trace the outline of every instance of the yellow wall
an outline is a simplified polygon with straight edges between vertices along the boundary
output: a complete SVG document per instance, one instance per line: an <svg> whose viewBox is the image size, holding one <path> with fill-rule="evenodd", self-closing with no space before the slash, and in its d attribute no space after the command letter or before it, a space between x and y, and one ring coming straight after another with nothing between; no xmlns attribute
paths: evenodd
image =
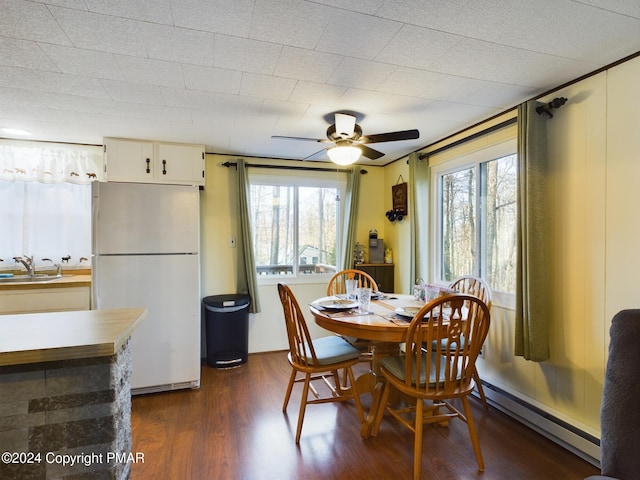
<svg viewBox="0 0 640 480"><path fill-rule="evenodd" d="M410 228L409 219L411 215L416 215L416 212L408 211L408 215L401 221L390 222L383 213L384 233L385 247L389 246L393 252L394 269L395 279L395 291L399 293L411 293L413 284L415 279L410 279ZM384 178L383 198L384 200L383 212L393 209L392 194L392 187L401 182L405 182L409 183L409 169L405 159L401 159L385 167Z"/></svg>
<svg viewBox="0 0 640 480"><path fill-rule="evenodd" d="M366 253L365 259L368 261L368 254L369 230L376 229L378 233L378 237L384 239L386 245L385 230L385 224L387 221L384 215L384 199L383 188L385 179L384 174L384 168L380 167L372 167L367 165L362 167L369 172L361 177L360 186L360 199L358 207L358 211L356 229L356 240L364 245Z"/></svg>
<svg viewBox="0 0 640 480"><path fill-rule="evenodd" d="M606 266L605 314L608 319L620 309L639 305L638 285L635 280L640 270L640 254L638 250L638 238L640 238L640 209L637 204L639 190L638 183L640 176L640 57L608 71L607 83L606 180L603 185L606 191L605 220L602 224L606 234L605 262Z"/></svg>

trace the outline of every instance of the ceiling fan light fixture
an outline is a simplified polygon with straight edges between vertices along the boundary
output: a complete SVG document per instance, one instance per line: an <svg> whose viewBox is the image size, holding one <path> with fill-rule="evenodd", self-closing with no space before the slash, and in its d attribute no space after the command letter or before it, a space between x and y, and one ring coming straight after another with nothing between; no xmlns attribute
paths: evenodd
<svg viewBox="0 0 640 480"><path fill-rule="evenodd" d="M362 153L361 149L357 147L348 145L349 146L342 146L338 145L327 150L327 154L332 162L343 166L350 165L356 162L359 158Z"/></svg>
<svg viewBox="0 0 640 480"><path fill-rule="evenodd" d="M335 130L338 135L343 136L347 138L352 136L354 132L356 119L354 116L346 114L336 113L335 116Z"/></svg>

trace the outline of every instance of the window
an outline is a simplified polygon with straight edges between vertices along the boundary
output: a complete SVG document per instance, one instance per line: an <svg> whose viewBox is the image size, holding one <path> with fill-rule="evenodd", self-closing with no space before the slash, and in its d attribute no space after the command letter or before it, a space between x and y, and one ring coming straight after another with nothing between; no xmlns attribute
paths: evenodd
<svg viewBox="0 0 640 480"><path fill-rule="evenodd" d="M434 217L435 249L433 260L436 281L447 283L462 275L476 275L485 279L494 292L514 293L516 277L516 215L517 159L514 139L477 150L460 155L453 151L434 160L432 170L435 213Z"/></svg>
<svg viewBox="0 0 640 480"><path fill-rule="evenodd" d="M91 249L91 185L57 184L45 184L37 182L8 182L0 180L0 215L2 219L3 234L0 240L0 256L4 261L1 265L8 269L23 268L12 260L14 256L33 256L38 269L61 263L63 257L69 257L64 266L75 266L90 267ZM51 261L42 260L47 258Z"/></svg>
<svg viewBox="0 0 640 480"><path fill-rule="evenodd" d="M0 241L0 270L12 270L22 267L14 261L12 257L33 256L37 269L49 268L64 261L65 268L74 267L89 268L91 255L91 190L90 181L101 174L102 151L101 147L47 144L1 140L0 145L0 223L2 234Z"/></svg>
<svg viewBox="0 0 640 480"><path fill-rule="evenodd" d="M517 156L515 153L481 164L481 181L484 191L481 196L484 200L483 232L481 236L484 246L481 250L482 255L481 268L482 277L486 278L492 290L514 293L516 287L517 227L516 223L517 207Z"/></svg>
<svg viewBox="0 0 640 480"><path fill-rule="evenodd" d="M340 199L343 195L345 183L343 178L336 179L336 174L324 175L325 172L313 172L308 176L281 170L277 175L262 173L258 169L249 173L250 185L250 201L252 230L256 267L259 278L288 276L293 277L312 277L335 273L337 261L340 256L340 226L342 217Z"/></svg>

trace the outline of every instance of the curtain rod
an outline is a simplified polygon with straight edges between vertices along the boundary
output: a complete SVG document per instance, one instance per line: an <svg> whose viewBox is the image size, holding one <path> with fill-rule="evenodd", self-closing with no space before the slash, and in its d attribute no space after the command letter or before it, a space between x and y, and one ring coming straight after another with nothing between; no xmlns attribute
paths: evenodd
<svg viewBox="0 0 640 480"><path fill-rule="evenodd" d="M458 146L467 142L501 129L517 122L517 118L514 117L509 119L468 136L441 147L430 152L422 154L418 157L421 160L435 154L440 153L454 147Z"/></svg>
<svg viewBox="0 0 640 480"><path fill-rule="evenodd" d="M568 100L567 98L563 97L557 97L550 102L546 104L536 107L536 111L539 115L543 113L547 115L549 119L554 117L551 111L553 109L557 109L563 106Z"/></svg>
<svg viewBox="0 0 640 480"><path fill-rule="evenodd" d="M79 146L83 147L85 146L98 147L102 148L104 144L94 144L84 143L70 142L50 140L40 140L34 139L18 138L0 137L0 140L12 141L13 142L36 143L40 143L57 144L64 145Z"/></svg>
<svg viewBox="0 0 640 480"><path fill-rule="evenodd" d="M253 167L269 169L281 169L294 170L313 171L332 172L351 173L351 170L343 169L335 169L319 167L298 167L286 165L271 165L249 164L245 164L246 167ZM228 168L237 166L236 162L227 161L219 165ZM364 175L369 172L366 170L362 169L360 173Z"/></svg>

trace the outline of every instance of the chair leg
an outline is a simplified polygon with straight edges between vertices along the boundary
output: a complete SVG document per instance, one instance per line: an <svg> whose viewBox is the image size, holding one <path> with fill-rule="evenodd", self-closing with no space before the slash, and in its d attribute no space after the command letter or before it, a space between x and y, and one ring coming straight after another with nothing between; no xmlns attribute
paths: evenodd
<svg viewBox="0 0 640 480"><path fill-rule="evenodd" d="M292 369L289 382L285 396L285 397L282 410L285 412L290 398L295 381L296 374L296 370Z"/></svg>
<svg viewBox="0 0 640 480"><path fill-rule="evenodd" d="M334 384L335 390L334 397L336 394L341 395L347 388L348 383L347 382L348 379L347 368L344 368L342 376L343 380L342 381L338 370L333 370L332 375L334 379Z"/></svg>
<svg viewBox="0 0 640 480"><path fill-rule="evenodd" d="M480 471L484 471L484 463L482 455L479 441L476 430L469 401L467 395L461 398L465 414L473 448L477 459L478 467Z"/></svg>
<svg viewBox="0 0 640 480"><path fill-rule="evenodd" d="M347 386L347 382L348 378L347 369L345 368L344 370L343 368L342 386L342 388L346 388Z"/></svg>
<svg viewBox="0 0 640 480"><path fill-rule="evenodd" d="M306 409L307 399L309 391L309 387L311 379L311 374L306 372L302 395L299 413L297 426L295 443L299 444L303 422Z"/></svg>
<svg viewBox="0 0 640 480"><path fill-rule="evenodd" d="M360 400L360 396L358 390L357 392L355 377L351 368L346 368L349 379L351 390L356 407L360 423L364 422L364 415L362 407Z"/></svg>
<svg viewBox="0 0 640 480"><path fill-rule="evenodd" d="M415 414L416 412L415 425L414 452L414 474L413 476L414 480L419 480L421 473L421 461L423 429L423 402L419 397L416 401L416 407Z"/></svg>
<svg viewBox="0 0 640 480"><path fill-rule="evenodd" d="M476 386L479 395L485 409L488 409L488 404L486 398L480 378L476 367L474 366L473 376Z"/></svg>

